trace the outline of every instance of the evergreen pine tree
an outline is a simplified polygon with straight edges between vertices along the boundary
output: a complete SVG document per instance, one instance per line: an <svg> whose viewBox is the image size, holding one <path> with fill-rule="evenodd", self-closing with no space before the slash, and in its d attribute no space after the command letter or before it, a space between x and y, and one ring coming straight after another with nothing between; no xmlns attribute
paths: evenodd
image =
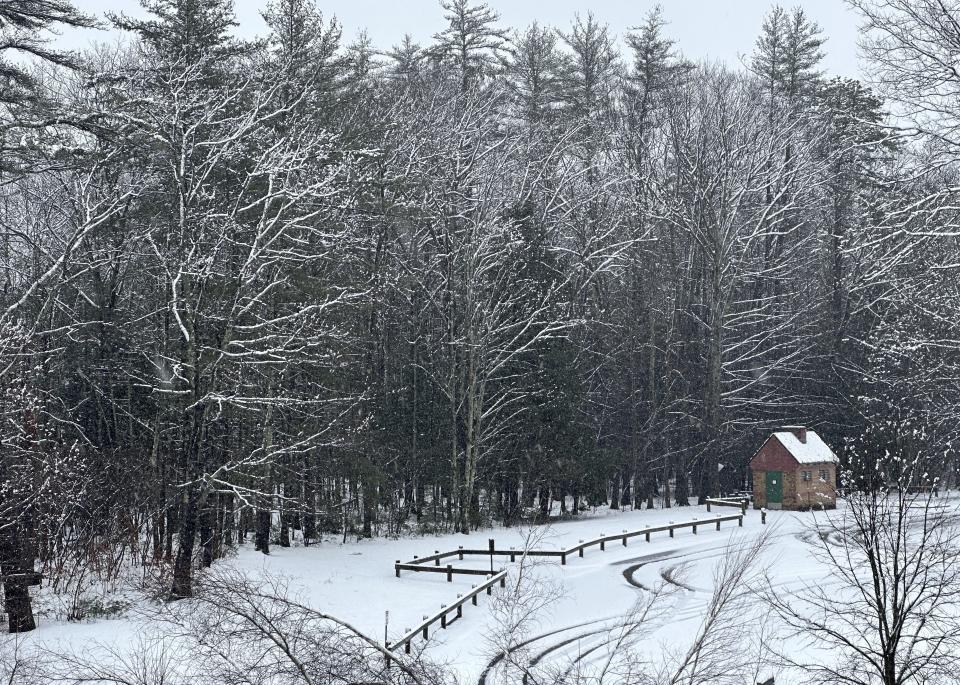
<svg viewBox="0 0 960 685"><path fill-rule="evenodd" d="M342 85L347 61L338 54L340 48L342 29L334 19L325 24L322 13L318 10L313 0L272 0L262 14L269 31L267 42L270 60L267 78L284 84L283 102L300 101L300 110L309 110L312 115L322 120L328 120Z"/></svg>
<svg viewBox="0 0 960 685"><path fill-rule="evenodd" d="M678 75L692 68L689 64L677 57L674 52L674 42L663 35L663 30L666 24L659 5L648 14L645 23L626 36L626 42L632 53L632 68L627 77L627 93L642 120L654 103L654 98L668 87Z"/></svg>
<svg viewBox="0 0 960 685"><path fill-rule="evenodd" d="M583 133L578 138L582 139L581 155L589 174L594 174L593 167L599 144L598 135L611 120L618 73L618 61L613 39L607 26L599 22L592 13L588 13L585 19L578 15L569 33L558 32L570 52L565 60L563 94L566 116L571 125L582 127Z"/></svg>
<svg viewBox="0 0 960 685"><path fill-rule="evenodd" d="M420 78L422 70L422 64L425 56L422 47L416 43L410 34L405 34L400 44L394 46L385 53L390 61L387 70L388 77L393 81L406 84L411 84Z"/></svg>
<svg viewBox="0 0 960 685"><path fill-rule="evenodd" d="M43 84L37 79L37 70L30 67L32 61L73 69L78 66L76 56L69 52L51 47L50 34L61 27L92 27L96 25L95 19L78 12L68 0L19 0L0 3L0 174L29 172L34 165L38 139L52 135L51 125L72 119L64 116L59 103L45 94Z"/></svg>
<svg viewBox="0 0 960 685"><path fill-rule="evenodd" d="M817 24L809 20L805 12L799 7L788 13L779 5L775 5L764 19L760 36L757 41L751 65L752 69L760 78L766 91L773 97L782 97L793 107L799 99L813 95L822 74L817 68L823 58L822 47L825 41Z"/></svg>
<svg viewBox="0 0 960 685"><path fill-rule="evenodd" d="M96 25L95 20L77 11L71 2L64 0L19 0L15 2L0 3L0 92L0 103L8 106L39 98L38 85L28 63L23 57L33 57L48 63L69 67L77 67L75 56L66 51L56 49L51 46L49 34L60 27L91 27Z"/></svg>
<svg viewBox="0 0 960 685"><path fill-rule="evenodd" d="M495 26L500 16L485 3L472 6L468 0L441 0L441 6L445 11L444 17L448 24L444 30L434 36L436 43L431 52L436 60L453 64L459 75L461 90L465 92L473 85L480 83L496 65L498 56L505 50L508 42L508 35L506 31Z"/></svg>
<svg viewBox="0 0 960 685"><path fill-rule="evenodd" d="M133 18L121 13L109 15L116 27L136 33L143 42L170 63L180 62L186 65L197 65L203 60L215 63L248 50L249 46L233 39L229 32L238 25L234 16L232 0L140 0L141 5L151 17L144 19Z"/></svg>
<svg viewBox="0 0 960 685"><path fill-rule="evenodd" d="M508 58L504 60L507 86L512 93L518 116L529 126L535 127L543 123L548 123L555 118L563 93L563 59L557 47L556 34L552 29L533 23L528 29L514 39Z"/></svg>

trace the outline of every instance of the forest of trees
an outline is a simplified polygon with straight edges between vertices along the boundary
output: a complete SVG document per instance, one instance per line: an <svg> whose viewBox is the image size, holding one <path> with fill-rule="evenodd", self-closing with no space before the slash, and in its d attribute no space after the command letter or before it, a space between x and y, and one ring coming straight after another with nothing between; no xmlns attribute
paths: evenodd
<svg viewBox="0 0 960 685"><path fill-rule="evenodd" d="M271 0L263 14L269 33L256 41L238 40L230 0L141 0L146 14L85 17L64 0L0 2L0 565L8 608L27 602L38 571L54 584L84 573L110 574L131 559L168 568L171 597L191 596L194 571L245 539L267 554L272 545L315 544L325 535L394 535L407 531L462 531L595 507L670 507L745 488L748 461L770 429L785 423L813 426L849 463L876 470L876 455L929 459L930 472L950 479L960 423L958 187L960 7L932 0L853 1L867 25L870 84L823 73L826 34L799 9L772 7L741 65L687 60L658 10L621 37L588 12L564 26L508 30L482 2L442 0L445 29L423 45L400 35L393 47L348 40L311 0ZM49 30L97 25L121 32L124 41L74 54L58 50Z"/></svg>

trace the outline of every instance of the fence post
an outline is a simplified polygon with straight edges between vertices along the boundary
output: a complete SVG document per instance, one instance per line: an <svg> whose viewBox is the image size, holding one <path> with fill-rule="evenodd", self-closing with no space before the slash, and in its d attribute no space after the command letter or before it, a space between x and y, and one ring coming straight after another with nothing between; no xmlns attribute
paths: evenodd
<svg viewBox="0 0 960 685"><path fill-rule="evenodd" d="M738 518L738 525L739 527L743 527L743 515L741 514Z"/></svg>
<svg viewBox="0 0 960 685"><path fill-rule="evenodd" d="M391 647L388 638L389 616L389 611L385 611L384 632L384 648L387 653L385 656L385 665L387 670L389 670L391 666L391 661L389 653Z"/></svg>
<svg viewBox="0 0 960 685"><path fill-rule="evenodd" d="M566 565L566 553L564 550L561 554L561 565Z"/></svg>
<svg viewBox="0 0 960 685"><path fill-rule="evenodd" d="M502 575L500 579L500 586L501 588L505 588L505 575Z"/></svg>
<svg viewBox="0 0 960 685"><path fill-rule="evenodd" d="M584 554L584 548L582 545L584 541L581 538L579 541L580 546L578 550L578 554L580 558L583 558Z"/></svg>
<svg viewBox="0 0 960 685"><path fill-rule="evenodd" d="M435 566L440 566L440 560L439 556L437 556L437 558L435 560ZM439 550L435 550L435 555L440 555L439 554Z"/></svg>
<svg viewBox="0 0 960 685"><path fill-rule="evenodd" d="M692 531L695 536L697 533L697 522L696 524L697 519L695 517L693 520Z"/></svg>
<svg viewBox="0 0 960 685"><path fill-rule="evenodd" d="M494 565L493 560L495 549L495 540L491 538L492 539L488 539L488 545L490 560L490 569L491 575L494 571Z"/></svg>
<svg viewBox="0 0 960 685"><path fill-rule="evenodd" d="M649 524L644 527L646 528L645 535L645 541L649 543L650 541L650 537Z"/></svg>
<svg viewBox="0 0 960 685"><path fill-rule="evenodd" d="M448 564L446 574L447 572L447 580L448 582L452 582L453 576L452 565Z"/></svg>
<svg viewBox="0 0 960 685"><path fill-rule="evenodd" d="M511 546L510 549L510 559L511 563L515 561L515 551L513 546Z"/></svg>
<svg viewBox="0 0 960 685"><path fill-rule="evenodd" d="M707 500L706 501L706 509L709 514L711 511L711 503L709 499Z"/></svg>
<svg viewBox="0 0 960 685"><path fill-rule="evenodd" d="M405 651L406 655L411 653L411 647L409 639L405 644Z"/></svg>
<svg viewBox="0 0 960 685"><path fill-rule="evenodd" d="M761 522L762 524L766 524L766 519L767 513L765 509L761 509Z"/></svg>
<svg viewBox="0 0 960 685"><path fill-rule="evenodd" d="M459 560L463 561L464 556L463 555L463 546L461 545L462 546L458 546L458 550Z"/></svg>
<svg viewBox="0 0 960 685"><path fill-rule="evenodd" d="M719 515L716 521L716 530L719 531L721 527L721 521L719 517Z"/></svg>
<svg viewBox="0 0 960 685"><path fill-rule="evenodd" d="M668 528L669 532L669 536L670 538L674 538L674 531L673 522L671 521L669 526Z"/></svg>
<svg viewBox="0 0 960 685"><path fill-rule="evenodd" d="M400 566L399 568L400 561L398 558L395 563L395 574L398 579L400 576Z"/></svg>
<svg viewBox="0 0 960 685"><path fill-rule="evenodd" d="M445 612L441 614L441 627L446 630L447 624L447 617L446 612ZM446 604L442 604L440 609L442 609L446 608Z"/></svg>
<svg viewBox="0 0 960 685"><path fill-rule="evenodd" d="M627 545L627 534L626 536L627 531L625 528L623 531L624 535L622 539L622 543L625 548Z"/></svg>

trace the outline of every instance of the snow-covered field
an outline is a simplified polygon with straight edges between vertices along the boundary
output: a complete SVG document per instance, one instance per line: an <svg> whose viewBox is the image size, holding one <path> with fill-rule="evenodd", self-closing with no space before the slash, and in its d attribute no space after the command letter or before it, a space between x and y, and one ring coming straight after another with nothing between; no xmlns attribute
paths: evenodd
<svg viewBox="0 0 960 685"><path fill-rule="evenodd" d="M631 539L627 547L608 543L604 553L597 547L587 549L583 558L571 557L565 567L553 560L537 560L536 572L560 593L539 615L527 637L527 654L539 664L585 662L602 656L616 632L610 630L645 590L665 581L679 584L679 598L669 616L643 637L650 645L673 644L695 631L712 590L712 575L716 562L730 543L770 532L772 536L763 563L782 587L817 581L824 571L812 558L809 542L824 514L770 512L764 527L759 512L748 509L743 528L726 521L718 533L713 525L701 527L697 536L688 529L678 531L672 540L666 533L655 533L648 544L642 537ZM268 557L245 547L234 557L223 562L254 576L268 574L287 578L305 603L346 620L381 641L389 611L388 635L393 639L467 590L478 578L458 575L449 584L443 574L404 572L399 579L394 576L393 561L463 547L486 548L488 538L495 537L497 548L522 547L529 529L513 528L458 535L322 543L313 547L274 548ZM496 633L499 619L491 610L492 600L484 594L477 607L466 605L463 617L446 630L434 629L426 654L456 670L464 682L478 682L496 652L484 637ZM582 539L696 518L706 520L715 517L700 506L649 511L599 511L577 520L559 522L536 531L539 547L567 547ZM93 642L107 643L122 651L135 640L141 625L130 617L92 622L71 623L45 622L28 639L58 649L67 646L83 650ZM487 568L489 560L475 559L456 563ZM720 514L736 513L736 509L723 508ZM512 567L505 558L495 564Z"/></svg>

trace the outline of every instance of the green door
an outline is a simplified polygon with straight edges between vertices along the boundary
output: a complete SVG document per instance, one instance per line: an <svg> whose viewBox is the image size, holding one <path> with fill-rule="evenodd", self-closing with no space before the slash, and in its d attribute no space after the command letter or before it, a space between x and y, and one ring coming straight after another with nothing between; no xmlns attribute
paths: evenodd
<svg viewBox="0 0 960 685"><path fill-rule="evenodd" d="M778 504L782 503L783 497L783 473L779 471L768 471L766 474L766 498L768 504Z"/></svg>

